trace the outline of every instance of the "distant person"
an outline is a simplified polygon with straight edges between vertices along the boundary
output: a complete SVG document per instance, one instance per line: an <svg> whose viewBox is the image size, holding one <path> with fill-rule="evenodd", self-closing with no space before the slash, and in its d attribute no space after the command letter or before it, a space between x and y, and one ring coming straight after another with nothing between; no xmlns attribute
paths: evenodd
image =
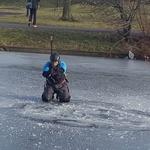
<svg viewBox="0 0 150 150"><path fill-rule="evenodd" d="M43 72L42 74L46 79L46 84L44 88L44 91L42 95L42 100L46 102L50 101L54 98L54 94L57 94L57 98L58 98L60 102L70 102L70 98L71 98L69 91L69 89L67 83L68 82L66 78L65 74L67 70L67 67L65 62L64 61L60 61L60 57L58 53L55 52L50 55L50 61L46 62L46 63L43 68Z"/></svg>
<svg viewBox="0 0 150 150"><path fill-rule="evenodd" d="M30 26L32 22L32 18L33 20L33 27L37 27L36 23L37 11L39 4L37 4L41 1L39 0L28 0L28 2L31 2L30 11L29 21L28 26Z"/></svg>
<svg viewBox="0 0 150 150"><path fill-rule="evenodd" d="M26 17L30 16L29 15L29 10L31 9L26 8Z"/></svg>
<svg viewBox="0 0 150 150"><path fill-rule="evenodd" d="M30 16L29 15L29 13L30 9L28 4L30 1L31 0L27 0L26 3L26 17Z"/></svg>
<svg viewBox="0 0 150 150"><path fill-rule="evenodd" d="M31 5L28 3L31 3L31 0L27 0L26 3L26 17L28 17L29 16L30 8Z"/></svg>

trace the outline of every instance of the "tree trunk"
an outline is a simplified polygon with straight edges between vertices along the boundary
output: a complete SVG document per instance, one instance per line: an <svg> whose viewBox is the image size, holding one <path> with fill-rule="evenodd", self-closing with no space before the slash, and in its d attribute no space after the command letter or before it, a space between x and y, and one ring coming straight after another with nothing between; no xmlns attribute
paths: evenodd
<svg viewBox="0 0 150 150"><path fill-rule="evenodd" d="M70 16L70 12L71 0L64 0L63 5L63 13L61 19L66 21L71 20L72 20L72 17Z"/></svg>
<svg viewBox="0 0 150 150"><path fill-rule="evenodd" d="M59 0L56 0L56 7L59 7Z"/></svg>

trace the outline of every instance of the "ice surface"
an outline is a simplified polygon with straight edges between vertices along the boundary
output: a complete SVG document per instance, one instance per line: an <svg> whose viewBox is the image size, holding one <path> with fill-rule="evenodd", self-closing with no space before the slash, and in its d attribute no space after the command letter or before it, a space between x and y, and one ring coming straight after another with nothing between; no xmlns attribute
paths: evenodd
<svg viewBox="0 0 150 150"><path fill-rule="evenodd" d="M37 54L2 52L0 52L0 130L1 136L0 141L1 145L4 150L11 150L12 146L15 150L37 149L46 150L44 149L84 150L82 149L97 150L101 149L104 150L125 150L130 149L135 150L140 149L145 150L149 148L150 112L150 107L149 94L150 88L149 84L150 74L150 67L149 62L126 60L108 59L72 56L61 56L62 60L66 61L68 65L68 70L67 77L69 81L69 86L72 98L70 103L63 104L55 100L49 103L45 103L41 101L41 97L45 80L42 76L42 68L44 64L50 57L46 54Z"/></svg>

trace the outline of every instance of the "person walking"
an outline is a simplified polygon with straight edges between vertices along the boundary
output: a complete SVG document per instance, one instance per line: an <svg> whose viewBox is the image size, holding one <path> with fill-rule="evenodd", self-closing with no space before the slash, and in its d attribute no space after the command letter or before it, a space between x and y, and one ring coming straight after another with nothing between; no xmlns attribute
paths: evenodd
<svg viewBox="0 0 150 150"><path fill-rule="evenodd" d="M26 8L26 17L30 16L29 15L29 10L31 9Z"/></svg>
<svg viewBox="0 0 150 150"><path fill-rule="evenodd" d="M43 68L43 72L42 74L46 79L46 83L44 89L44 91L42 95L42 100L46 102L50 101L54 98L54 94L57 94L57 100L58 98L60 102L70 102L70 98L71 98L69 91L68 85L67 84L68 80L67 80L65 75L67 70L67 66L65 62L64 61L60 61L60 57L58 53L55 52L50 55L50 61L46 62Z"/></svg>
<svg viewBox="0 0 150 150"><path fill-rule="evenodd" d="M27 4L31 1L29 0L27 0L26 5L26 17L30 16L29 15L30 8L28 7L29 5Z"/></svg>
<svg viewBox="0 0 150 150"><path fill-rule="evenodd" d="M28 26L30 26L32 22L32 18L33 20L33 27L37 27L36 22L37 13L38 5L40 4L37 4L41 1L39 0L29 0L30 3L31 1L30 12L29 21Z"/></svg>

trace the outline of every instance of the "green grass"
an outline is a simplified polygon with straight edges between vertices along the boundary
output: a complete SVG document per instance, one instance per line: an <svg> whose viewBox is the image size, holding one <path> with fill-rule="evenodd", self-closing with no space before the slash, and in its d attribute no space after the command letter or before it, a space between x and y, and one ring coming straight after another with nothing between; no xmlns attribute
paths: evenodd
<svg viewBox="0 0 150 150"><path fill-rule="evenodd" d="M114 39L114 35L106 34L108 35L102 35L97 33L83 32L71 32L63 31L64 32L49 31L51 32L43 31L19 29L0 29L0 45L3 46L12 46L19 47L38 48L49 48L50 46L50 37L52 36L54 37L53 48L57 50L77 50L106 52L110 51L110 49L114 43L118 41L117 37L115 38Z"/></svg>
<svg viewBox="0 0 150 150"><path fill-rule="evenodd" d="M107 34L103 34L87 32L83 32L63 31L59 32L49 31L51 32L23 29L0 29L0 45L3 46L27 47L32 48L50 48L50 37L54 35L54 49L63 50L73 50L90 51L109 52L112 46L118 41L118 37L115 35ZM92 13L92 8L88 6L78 5L73 5L71 9L71 13L75 20L78 20L75 22L62 21L60 18L62 14L62 7L57 8L46 8L42 7L38 10L37 17L37 25L59 26L85 28L114 29L116 28L115 24L111 25L106 19L104 12L98 13L100 15L95 15L95 12ZM6 15L0 15L0 22L28 24L28 17L26 17L26 11L25 7L12 6L8 6L0 5L0 12L7 13L13 13ZM115 52L120 52L120 45L115 46ZM114 10L110 9L111 10L107 12L111 12ZM108 18L111 19L110 15Z"/></svg>
<svg viewBox="0 0 150 150"><path fill-rule="evenodd" d="M43 31L24 29L6 29L0 28L0 46L13 46L18 47L41 48L50 48L50 37L52 36L54 37L54 41L53 45L55 50L68 50L93 51L113 53L113 52L118 53L123 53L129 50L136 52L137 48L141 50L142 46L131 43L127 44L120 40L120 38L116 35L108 34L104 34L85 32L64 31L58 32L54 31L46 32L48 31ZM91 6L77 4L71 6L71 14L75 21L63 21L60 19L62 15L62 7L54 8L55 0L47 1L49 0L42 0L41 4L41 8L37 12L37 25L57 26L68 27L86 28L111 29L117 29L122 28L123 23L120 20L120 14L116 10L111 7L105 6L104 5L97 9L95 7ZM28 24L28 17L24 16L26 15L25 0L14 0L16 3L12 3L13 0L0 0L0 22L5 23L11 23ZM149 33L149 25L148 27L150 17L149 16L150 5L145 5L147 6L140 8L143 10L140 15L141 27L145 26ZM136 19L137 15L133 21L132 30L139 30L139 23ZM127 14L131 9L126 9ZM131 3L126 3L126 7Z"/></svg>
<svg viewBox="0 0 150 150"><path fill-rule="evenodd" d="M88 6L77 5L73 5L71 9L71 14L74 18L76 21L77 22L67 21L63 21L60 19L62 15L62 7L57 8L44 8L42 7L38 10L37 15L37 24L40 25L59 26L77 27L80 28L98 28L109 29L113 29L116 27L108 23L107 21L105 22L102 16L99 14L91 13L92 8ZM26 12L26 8L24 7L16 7L18 6L13 7L15 9L11 9L12 7L13 6L0 6L0 12L5 12L13 13L9 15L1 15L0 18L0 22L14 23L18 23L27 24L28 22L28 17L25 16ZM12 14L14 13L16 13L16 14Z"/></svg>

